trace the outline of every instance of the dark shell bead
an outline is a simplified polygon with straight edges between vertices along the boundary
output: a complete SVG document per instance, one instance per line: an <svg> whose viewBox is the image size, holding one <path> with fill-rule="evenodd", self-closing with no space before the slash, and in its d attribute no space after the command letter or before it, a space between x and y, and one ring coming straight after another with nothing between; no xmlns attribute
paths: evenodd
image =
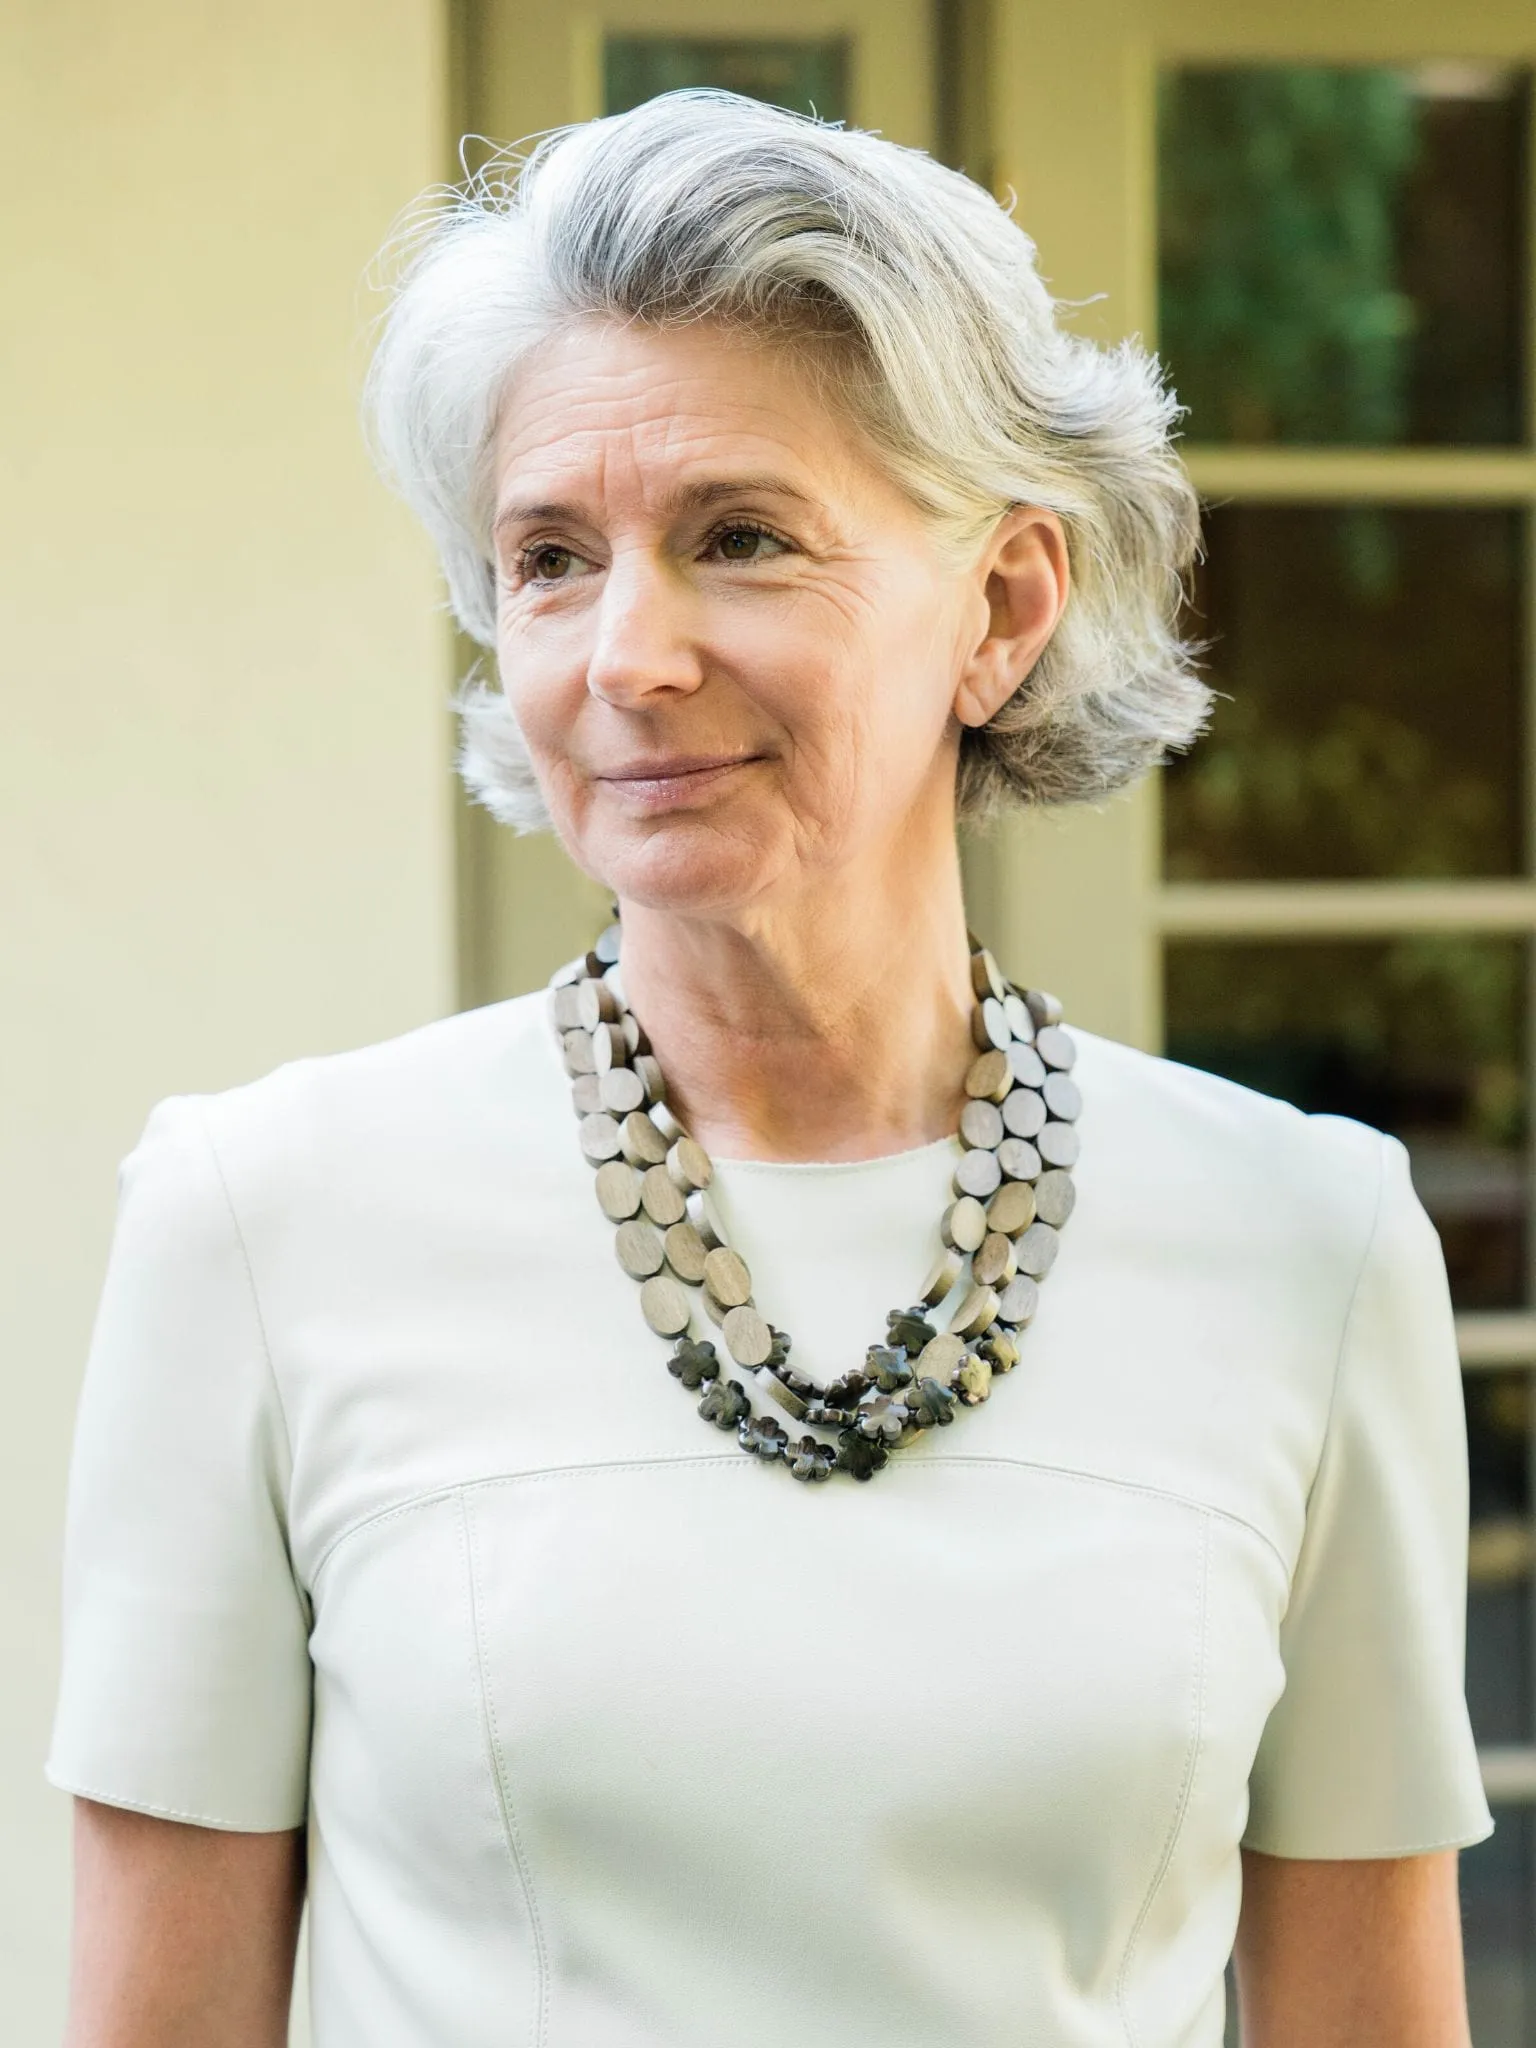
<svg viewBox="0 0 1536 2048"><path fill-rule="evenodd" d="M913 1355L919 1354L937 1333L925 1315L921 1304L907 1309L892 1311L887 1316L887 1336L889 1345L900 1348Z"/></svg>
<svg viewBox="0 0 1536 2048"><path fill-rule="evenodd" d="M894 1392L908 1385L913 1378L913 1369L906 1351L896 1346L872 1345L866 1355L866 1366L870 1381L884 1393Z"/></svg>
<svg viewBox="0 0 1536 2048"><path fill-rule="evenodd" d="M686 1335L679 1339L668 1362L668 1369L687 1389L696 1390L709 1381L718 1379L720 1372L719 1360L714 1344L708 1341L697 1341Z"/></svg>
<svg viewBox="0 0 1536 2048"><path fill-rule="evenodd" d="M738 1380L724 1381L718 1379L705 1392L699 1404L699 1414L722 1430L735 1429L750 1413L750 1402Z"/></svg>
<svg viewBox="0 0 1536 2048"><path fill-rule="evenodd" d="M792 1349L792 1340L789 1334L770 1325L771 1339L771 1346L768 1357L764 1362L764 1369L775 1372L781 1372Z"/></svg>
<svg viewBox="0 0 1536 2048"><path fill-rule="evenodd" d="M773 1417L747 1417L739 1423L738 1436L743 1450L766 1459L778 1458L785 1453L788 1440L786 1431Z"/></svg>
<svg viewBox="0 0 1536 2048"><path fill-rule="evenodd" d="M823 1398L830 1408L854 1409L871 1384L865 1373L855 1371L847 1374L830 1383L824 1391Z"/></svg>
<svg viewBox="0 0 1536 2048"><path fill-rule="evenodd" d="M838 1469L848 1473L857 1481L867 1481L887 1464L889 1454L885 1444L868 1438L855 1429L847 1429L840 1434L836 1463Z"/></svg>
<svg viewBox="0 0 1536 2048"><path fill-rule="evenodd" d="M786 1453L793 1476L798 1480L810 1483L823 1481L830 1477L836 1460L836 1453L832 1447L808 1435Z"/></svg>
<svg viewBox="0 0 1536 2048"><path fill-rule="evenodd" d="M946 1426L954 1420L956 1395L934 1378L924 1378L908 1393L906 1404L913 1422L919 1427Z"/></svg>

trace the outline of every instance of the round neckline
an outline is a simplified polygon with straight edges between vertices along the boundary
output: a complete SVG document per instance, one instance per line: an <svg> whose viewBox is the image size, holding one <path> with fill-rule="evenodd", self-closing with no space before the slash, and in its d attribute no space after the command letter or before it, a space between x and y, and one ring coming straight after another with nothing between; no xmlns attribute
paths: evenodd
<svg viewBox="0 0 1536 2048"><path fill-rule="evenodd" d="M711 1156L716 1171L730 1176L740 1173L755 1177L778 1175L793 1177L813 1176L830 1177L875 1172L930 1158L942 1152L954 1153L959 1147L958 1133L953 1133L921 1146L860 1160L838 1161L785 1161Z"/></svg>

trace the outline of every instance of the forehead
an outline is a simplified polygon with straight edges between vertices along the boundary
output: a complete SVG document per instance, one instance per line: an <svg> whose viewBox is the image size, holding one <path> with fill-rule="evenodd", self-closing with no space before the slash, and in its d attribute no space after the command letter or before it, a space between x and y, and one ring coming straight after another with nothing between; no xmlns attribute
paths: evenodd
<svg viewBox="0 0 1536 2048"><path fill-rule="evenodd" d="M800 492L824 496L828 486L875 467L855 431L838 417L824 394L824 384L800 352L706 323L665 330L605 321L577 322L532 350L512 377L498 418L496 448L497 502L545 484L593 490L640 489L729 471L779 477Z"/></svg>

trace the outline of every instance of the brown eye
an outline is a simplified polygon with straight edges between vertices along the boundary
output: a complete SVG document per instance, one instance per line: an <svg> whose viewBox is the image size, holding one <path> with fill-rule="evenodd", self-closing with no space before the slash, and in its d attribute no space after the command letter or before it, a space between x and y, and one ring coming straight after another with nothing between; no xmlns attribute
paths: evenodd
<svg viewBox="0 0 1536 2048"><path fill-rule="evenodd" d="M757 529L743 527L727 530L720 535L718 545L721 556L728 561L747 561L755 559L765 538Z"/></svg>
<svg viewBox="0 0 1536 2048"><path fill-rule="evenodd" d="M535 579L545 581L562 580L568 575L574 558L570 550L559 546L549 545L532 550L527 558L528 574Z"/></svg>

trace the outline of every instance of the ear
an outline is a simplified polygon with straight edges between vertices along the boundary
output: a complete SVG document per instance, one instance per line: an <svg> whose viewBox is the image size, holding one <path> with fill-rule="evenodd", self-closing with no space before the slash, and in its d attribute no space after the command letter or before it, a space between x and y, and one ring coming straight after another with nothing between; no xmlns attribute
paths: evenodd
<svg viewBox="0 0 1536 2048"><path fill-rule="evenodd" d="M957 681L953 707L957 719L966 727L981 728L1000 710L1038 660L1055 629L1067 601L1070 581L1067 541L1059 517L1041 507L1013 507L999 521L973 569L978 613L984 628L966 652Z"/></svg>

